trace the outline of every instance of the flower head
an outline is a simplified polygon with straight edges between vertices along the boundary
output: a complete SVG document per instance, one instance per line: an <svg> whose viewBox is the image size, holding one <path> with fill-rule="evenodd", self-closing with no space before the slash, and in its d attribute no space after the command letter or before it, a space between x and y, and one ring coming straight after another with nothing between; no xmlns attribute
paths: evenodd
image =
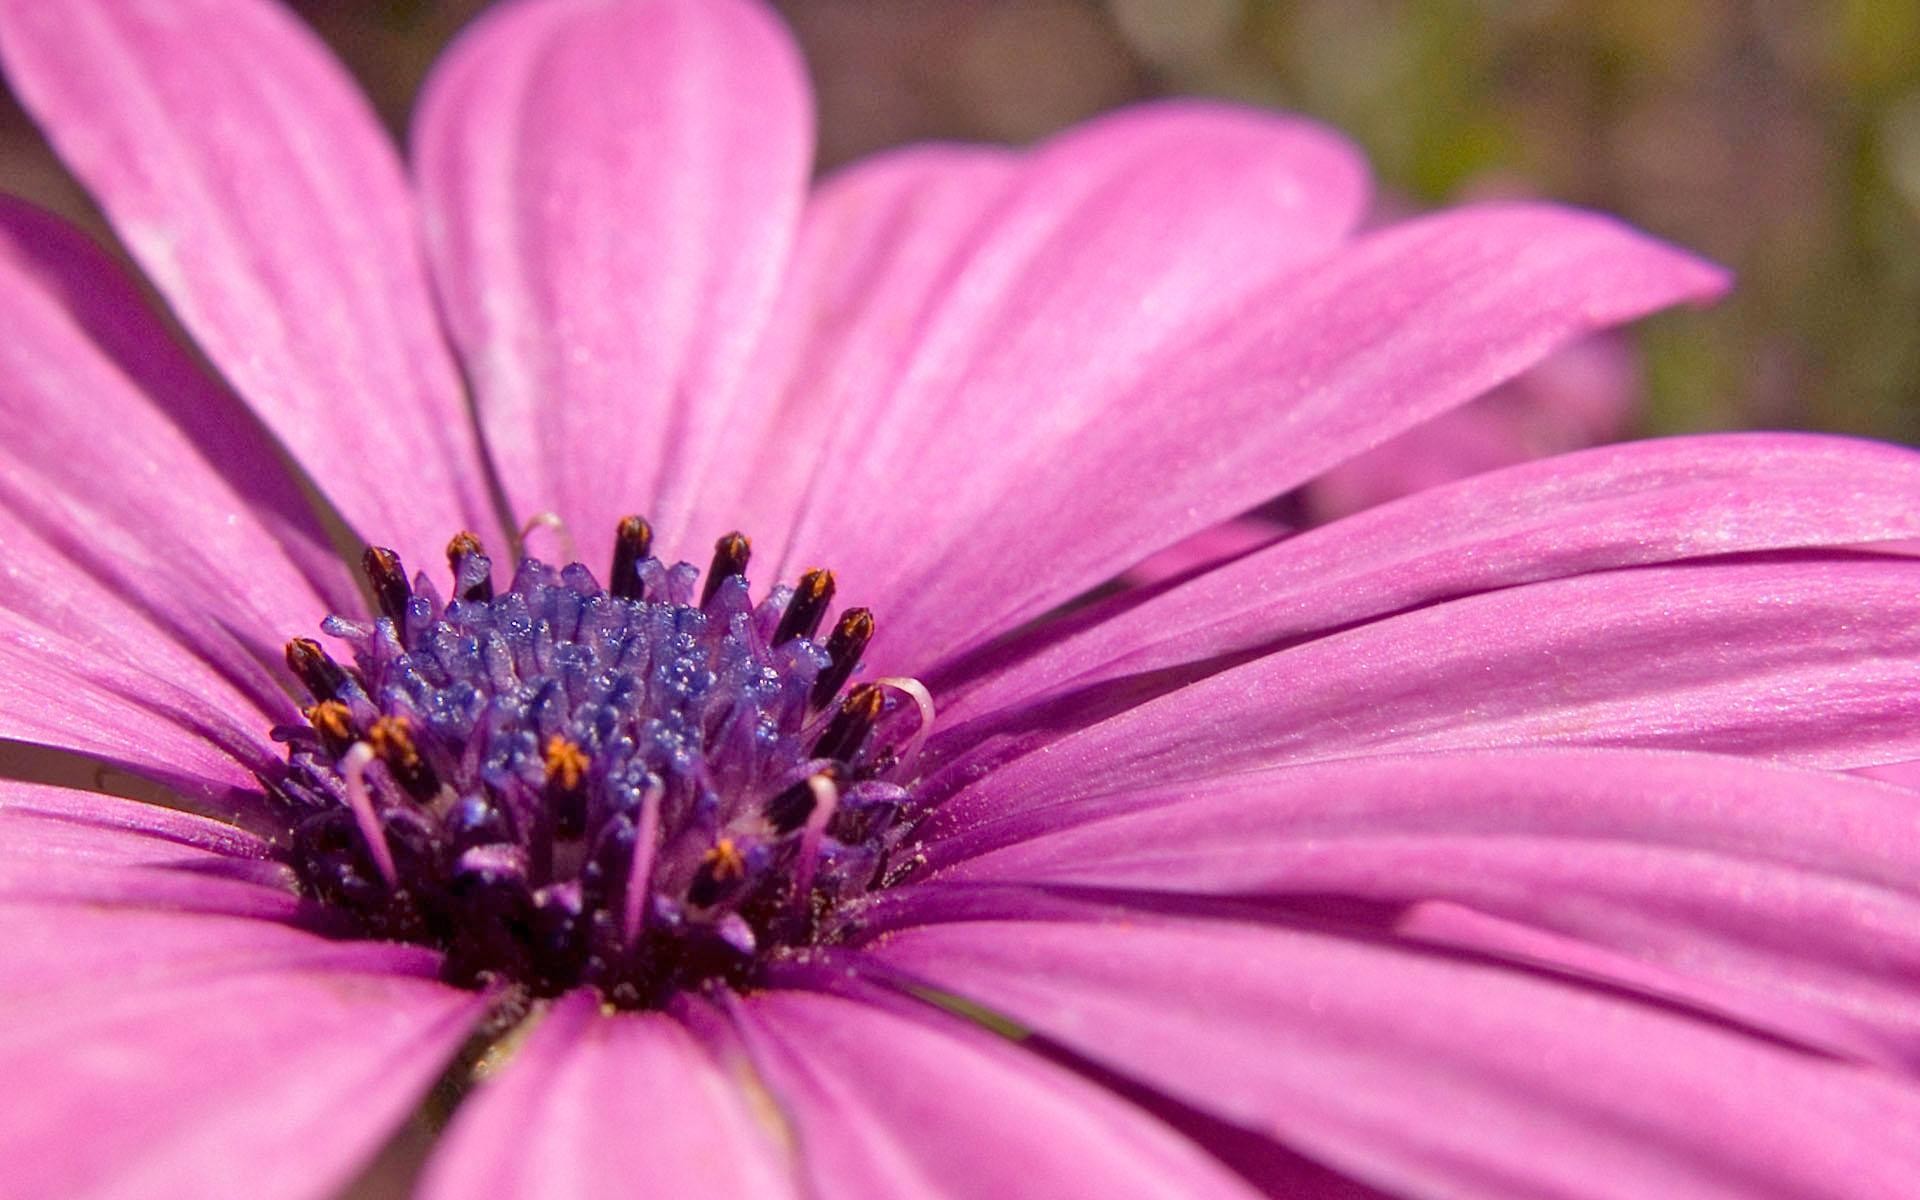
<svg viewBox="0 0 1920 1200"><path fill-rule="evenodd" d="M1920 537L1920 460L1894 448L1808 436L1708 438L1607 448L1454 482L1287 539L1183 580L1086 599L1126 568L1492 387L1590 330L1720 290L1719 271L1602 217L1537 204L1466 208L1355 237L1366 186L1353 152L1308 122L1189 102L1122 111L1030 150L911 148L808 187L809 105L796 54L773 18L745 0L532 0L491 10L436 67L415 124L410 174L310 35L260 0L0 2L0 62L223 383L178 348L113 262L43 213L0 206L0 735L91 770L99 792L18 780L0 790L1 1063L27 1097L0 1117L10 1185L25 1194L326 1196L352 1180L415 1111L444 1122L417 1179L423 1196L1158 1195L1896 1194L1914 1177L1920 900L1910 791L1820 771L1920 758L1920 613L1911 561L1871 547Z"/></svg>

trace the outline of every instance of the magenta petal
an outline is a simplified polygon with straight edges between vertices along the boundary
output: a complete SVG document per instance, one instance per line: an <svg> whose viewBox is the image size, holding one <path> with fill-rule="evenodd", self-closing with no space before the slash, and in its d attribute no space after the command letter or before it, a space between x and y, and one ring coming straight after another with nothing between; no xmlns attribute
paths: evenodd
<svg viewBox="0 0 1920 1200"><path fill-rule="evenodd" d="M95 624L95 631L59 632L35 625L15 612L0 610L0 737L79 752L165 785L210 812L239 815L260 805L256 772L270 769L277 757L266 734L276 718L222 679L212 668L102 592L48 584L40 594L45 599L56 597ZM16 534L0 536L0 548L17 549L23 541Z"/></svg>
<svg viewBox="0 0 1920 1200"><path fill-rule="evenodd" d="M1060 801L1284 763L1392 752L1565 743L1722 751L1841 768L1912 757L1920 748L1920 566L1908 559L1836 560L1635 569L1584 576L1469 597L1363 625L1225 670L1049 743L1043 732L982 749L982 756L1046 747L996 770L936 813L937 828L947 832L1031 805L1037 796Z"/></svg>
<svg viewBox="0 0 1920 1200"><path fill-rule="evenodd" d="M616 3L538 0L495 10L475 22L437 65L420 102L413 139L428 241L451 328L475 386L480 414L508 494L521 516L554 510L568 523L586 562L606 563L617 519L636 510L652 516L666 553L699 558L703 548L687 543L685 522L708 473L739 468L716 457L747 374L749 355L767 320L803 198L812 147L811 101L796 49L770 14L741 0L632 0Z"/></svg>
<svg viewBox="0 0 1920 1200"><path fill-rule="evenodd" d="M50 6L30 0L0 3L0 54L13 87L202 347L362 534L424 566L436 561L450 533L466 526L486 536L495 532L478 450L456 371L441 338L416 246L411 203L396 155L362 96L301 22L275 6L250 0L184 0L155 6L84 0Z"/></svg>
<svg viewBox="0 0 1920 1200"><path fill-rule="evenodd" d="M551 1200L643 1194L696 1200L756 1200L797 1196L775 1129L763 1127L743 1090L673 1017L658 1013L602 1014L595 996L578 991L556 1002L503 1069L463 1105L430 1161L418 1193L425 1200L464 1200L478 1196Z"/></svg>
<svg viewBox="0 0 1920 1200"><path fill-rule="evenodd" d="M1071 1050L1238 1124L1273 1133L1304 1153L1375 1184L1408 1194L1492 1197L1899 1196L1920 1170L1920 1091L1870 1068L1828 1060L1664 1009L1484 963L1276 928L1167 920L1129 913L1110 923L1004 921L951 924L899 931L873 952L880 960L1065 1044Z"/></svg>
<svg viewBox="0 0 1920 1200"><path fill-rule="evenodd" d="M935 866L965 853L967 844L1010 843L939 872L941 881L1108 888L1182 894L1347 897L1388 904L1445 901L1578 943L1505 942L1497 930L1423 918L1421 934L1568 965L1657 994L1680 997L1851 1053L1920 1059L1920 850L1911 795L1839 776L1716 757L1613 750L1547 749L1359 759L1279 769L1080 805L1039 808L930 850ZM1655 964L1660 972L1629 971L1581 952L1581 947L1610 950L1626 963Z"/></svg>
<svg viewBox="0 0 1920 1200"><path fill-rule="evenodd" d="M0 322L13 333L0 344L0 507L10 531L0 534L11 569L0 581L0 605L90 640L109 641L96 621L104 607L132 607L265 705L286 705L276 671L287 635L310 629L332 607L284 551L280 537L291 537L308 564L333 563L323 578L332 601L357 600L322 533L271 446L229 398L195 369L145 309L117 267L76 232L44 214L0 201ZM106 605L81 598L93 590L112 596ZM125 646L122 653L138 659L145 647Z"/></svg>
<svg viewBox="0 0 1920 1200"><path fill-rule="evenodd" d="M1715 268L1602 217L1543 206L1490 206L1463 209L1389 228L1276 281L1221 324L1170 339L1078 414L1065 444L1008 461L970 431L964 439L980 459L964 473L925 481L941 510L942 537L925 527L927 504L870 506L879 522L861 541L890 555L884 662L924 670L930 658L964 649L1116 575L1145 556L1280 493L1413 424L1481 394L1573 339L1663 306L1717 294L1726 281Z"/></svg>
<svg viewBox="0 0 1920 1200"><path fill-rule="evenodd" d="M480 1015L486 999L424 979L377 970L286 966L122 986L104 971L89 993L59 1006L0 1007L0 1066L21 1101L4 1106L0 1129L9 1192L25 1196L115 1195L202 1200L221 1197L316 1198L331 1195L361 1167L417 1104Z"/></svg>
<svg viewBox="0 0 1920 1200"><path fill-rule="evenodd" d="M1030 1052L930 1010L920 1019L850 999L791 991L768 991L752 995L729 1008L760 1071L792 1122L812 1194L854 1200L1089 1197L1252 1197L1247 1185L1152 1117Z"/></svg>
<svg viewBox="0 0 1920 1200"><path fill-rule="evenodd" d="M93 792L9 780L0 782L0 827L11 821L36 822L36 833L0 836L0 851L36 851L55 826L69 827L80 838L96 832L109 838L121 835L143 842L162 854L177 848L238 859L262 859L270 853L267 841L223 822L151 804Z"/></svg>
<svg viewBox="0 0 1920 1200"><path fill-rule="evenodd" d="M1123 110L1061 134L1022 159L1013 178L981 199L976 221L948 223L943 211L932 228L953 235L940 247L916 221L904 241L921 252L943 249L924 266L940 280L923 294L872 293L852 303L865 358L854 377L861 392L821 458L822 481L800 515L793 546L806 559L828 561L862 599L887 612L896 602L893 566L903 552L975 533L979 516L968 504L985 488L1006 489L1016 468L1075 454L1078 435L1159 356L1188 343L1249 296L1344 241L1366 202L1365 166L1344 139L1313 123L1217 104L1171 101Z"/></svg>
<svg viewBox="0 0 1920 1200"><path fill-rule="evenodd" d="M1304 533L1232 563L1032 655L1003 662L996 674L941 690L944 721L1008 706L1042 691L1067 691L1119 676L1196 663L1286 642L1451 597L1625 566L1754 551L1846 546L1914 537L1920 530L1920 453L1874 442L1801 434L1737 434L1666 439L1599 448L1471 478Z"/></svg>
<svg viewBox="0 0 1920 1200"><path fill-rule="evenodd" d="M1020 156L1003 146L926 145L904 148L860 162L826 180L809 199L768 339L760 349L752 403L741 415L746 426L739 439L756 454L749 469L717 474L705 490L695 528L751 530L756 560L768 578L789 580L815 561L795 561L790 540L795 525L818 506L844 503L845 465L862 435L896 399L890 387L913 348L916 319L945 289L968 236L1020 173Z"/></svg>
<svg viewBox="0 0 1920 1200"><path fill-rule="evenodd" d="M76 904L85 912L146 908L286 920L301 911L289 870L269 857L267 843L230 825L144 803L41 785L0 780L0 902L30 904ZM19 948L15 944L8 964L18 966Z"/></svg>

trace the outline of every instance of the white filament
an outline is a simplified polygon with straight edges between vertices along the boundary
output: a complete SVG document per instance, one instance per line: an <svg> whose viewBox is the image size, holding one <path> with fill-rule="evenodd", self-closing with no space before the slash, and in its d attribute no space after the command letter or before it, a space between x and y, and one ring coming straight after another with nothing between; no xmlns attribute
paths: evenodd
<svg viewBox="0 0 1920 1200"><path fill-rule="evenodd" d="M651 875L656 854L660 819L660 806L663 784L656 778L650 780L641 801L641 808L622 911L622 933L624 942L632 947L644 925L646 899L650 892Z"/></svg>
<svg viewBox="0 0 1920 1200"><path fill-rule="evenodd" d="M350 806L358 826L379 871L389 888L397 885L397 869L364 778L366 769L375 756L372 747L366 741L357 741L349 748L342 760L342 772Z"/></svg>
<svg viewBox="0 0 1920 1200"><path fill-rule="evenodd" d="M839 790L829 774L823 771L810 776L807 781L814 798L814 805L804 828L799 846L794 892L796 903L804 910L808 903L818 859L819 847L826 828L837 809Z"/></svg>
<svg viewBox="0 0 1920 1200"><path fill-rule="evenodd" d="M577 546L568 524L554 511L545 511L534 515L522 526L519 535L523 548L535 529L544 528L552 531L557 539L561 554L560 561L570 563L578 560Z"/></svg>
<svg viewBox="0 0 1920 1200"><path fill-rule="evenodd" d="M871 681L876 686L891 688L909 697L919 710L919 725L900 753L899 771L908 772L935 721L935 705L927 688L919 680L909 677L886 677Z"/></svg>

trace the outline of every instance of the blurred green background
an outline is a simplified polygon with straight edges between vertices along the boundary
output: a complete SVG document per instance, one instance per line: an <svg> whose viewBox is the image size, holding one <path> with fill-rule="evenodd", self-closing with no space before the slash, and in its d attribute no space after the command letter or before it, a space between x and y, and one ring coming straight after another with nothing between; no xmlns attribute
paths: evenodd
<svg viewBox="0 0 1920 1200"><path fill-rule="evenodd" d="M1735 296L1711 312L1670 314L1644 328L1649 432L1754 426L1828 429L1920 441L1920 0L1083 0L783 0L815 73L820 99L823 168L906 139L949 137L1024 141L1136 97L1185 93L1225 96L1311 113L1344 129L1368 150L1385 192L1422 206L1488 193L1530 193L1606 209L1734 267L1741 278ZM297 5L361 77L396 130L433 52L482 5L475 0L311 0ZM94 217L13 107L0 114L0 185L93 221Z"/></svg>

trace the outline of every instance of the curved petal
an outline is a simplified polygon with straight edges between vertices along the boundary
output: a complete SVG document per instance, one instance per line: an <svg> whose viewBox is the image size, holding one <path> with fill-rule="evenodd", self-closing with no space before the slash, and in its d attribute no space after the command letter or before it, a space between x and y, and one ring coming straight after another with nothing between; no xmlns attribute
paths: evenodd
<svg viewBox="0 0 1920 1200"><path fill-rule="evenodd" d="M20 531L0 531L0 554L8 558L11 570L0 574L63 621L63 628L51 629L23 616L18 601L0 609L0 737L83 753L164 785L211 812L238 817L264 812L255 776L277 760L268 738L271 727L294 714L283 696L279 711L268 711L224 680L214 668L84 577L33 571L49 557Z"/></svg>
<svg viewBox="0 0 1920 1200"><path fill-rule="evenodd" d="M725 441L753 345L766 323L804 195L812 147L811 103L799 56L770 14L741 0L536 0L497 8L473 24L437 65L420 102L413 140L430 252L451 328L474 384L479 411L509 498L522 516L554 510L566 521L587 563L606 563L618 518L633 511L651 515L666 552L684 550L685 519L708 470L738 470Z"/></svg>
<svg viewBox="0 0 1920 1200"><path fill-rule="evenodd" d="M1610 962L1575 953L1569 965L1653 994L1679 998L1846 1052L1920 1063L1920 847L1911 795L1845 777L1713 756L1579 749L1545 749L1360 759L1285 768L1078 805L1038 807L930 851L941 883L1000 883L1229 896L1337 896L1399 906L1441 900L1593 947L1660 970L1618 972ZM1541 940L1511 947L1530 960L1561 961L1561 948ZM1429 910L1420 922L1423 933L1441 937L1438 916ZM969 847L1000 846L962 861ZM1456 921L1448 941L1468 940Z"/></svg>
<svg viewBox="0 0 1920 1200"><path fill-rule="evenodd" d="M114 921L144 911L164 927L204 931L258 927L273 938L313 938L269 923L294 920L302 911L289 871L269 857L267 843L228 824L144 803L45 785L0 780L0 907L7 912L9 951L0 978L21 982L25 991L47 996L63 972L89 987L98 985L99 970L58 968L28 952L28 946L41 931L51 931L47 945L59 962L84 961L125 980L135 958L180 965L181 947L164 950ZM209 918L202 925L168 925L171 915L183 912ZM21 917L51 906L68 906L57 921ZM76 934L77 923L86 923L89 932Z"/></svg>
<svg viewBox="0 0 1920 1200"><path fill-rule="evenodd" d="M922 144L879 155L833 174L809 199L775 316L757 356L756 377L739 442L753 454L747 470L716 473L692 527L698 529L738 528L751 533L756 560L774 569L757 573L770 580L788 578L814 561L794 562L790 536L802 511L815 505L856 502L843 473L859 431L874 425L894 398L889 387L912 347L918 319L947 285L968 234L1020 173L1020 156L1005 147Z"/></svg>
<svg viewBox="0 0 1920 1200"><path fill-rule="evenodd" d="M1039 1198L1060 1196L1249 1198L1257 1194L1204 1153L1140 1110L1037 1056L930 1010L912 1015L837 996L775 990L754 994L728 1007L758 1067L795 1125L803 1164L815 1195L880 1200Z"/></svg>
<svg viewBox="0 0 1920 1200"><path fill-rule="evenodd" d="M913 304L886 315L889 338L861 367L863 396L829 442L792 538L795 552L835 564L860 596L885 614L899 601L898 559L922 545L987 533L969 502L982 490L1015 487L1021 464L1073 453L1078 434L1158 356L1187 343L1250 295L1344 241L1367 202L1366 168L1341 137L1308 121L1214 103L1179 101L1135 106L1068 131L1027 155L1008 184L983 197L976 219L935 227L950 238L933 266L937 285L916 296L872 292L862 306Z"/></svg>
<svg viewBox="0 0 1920 1200"><path fill-rule="evenodd" d="M332 554L315 520L270 446L223 392L201 377L146 311L119 269L71 228L25 207L0 201L0 320L11 333L0 345L0 507L11 529L31 529L33 539L0 533L12 572L0 582L0 605L76 633L87 627L85 604L60 604L66 579L84 580L145 616L263 706L285 705L277 675L286 637L313 628L337 602L360 603L335 560L319 592L282 546L288 536L316 568Z"/></svg>
<svg viewBox="0 0 1920 1200"><path fill-rule="evenodd" d="M0 1005L0 1069L32 1101L7 1105L0 1114L0 1153L7 1155L9 1188L23 1195L113 1194L163 1198L249 1197L318 1198L331 1195L363 1165L420 1100L478 1019L487 1000L405 971L408 958L392 947L361 943L358 961L315 967L299 960L123 986L107 971L83 995L68 994L63 1005ZM174 917L183 928L204 917Z"/></svg>
<svg viewBox="0 0 1920 1200"><path fill-rule="evenodd" d="M65 826L80 836L146 846L151 851L170 854L176 848L241 860L265 859L270 843L227 823L173 809L114 796L56 786L0 780L0 826L13 822L33 822L34 832L0 837L0 852L36 851L44 847L51 830Z"/></svg>
<svg viewBox="0 0 1920 1200"><path fill-rule="evenodd" d="M1880 443L1808 434L1729 434L1665 439L1600 448L1481 475L1311 530L1247 556L1028 655L1007 654L968 677L935 678L949 731L956 719L1118 677L1195 664L1314 636L1383 615L1467 594L1620 567L1757 551L1847 546L1909 538L1920 532L1920 513L1910 499L1920 492L1920 453Z"/></svg>
<svg viewBox="0 0 1920 1200"><path fill-rule="evenodd" d="M949 770L962 779L994 760L1044 747L991 773L934 814L934 827L946 833L1047 797L1059 801L1284 763L1407 751L1569 743L1725 751L1837 768L1912 757L1920 750L1920 568L1909 559L1830 559L1634 569L1566 579L1461 599L1370 623L1224 670L1062 737L1047 723L1085 722L1087 704L1062 703L1063 716L1043 714Z"/></svg>
<svg viewBox="0 0 1920 1200"><path fill-rule="evenodd" d="M1471 960L1278 928L1152 918L1130 913L1111 922L965 922L898 931L869 953L916 980L979 1004L1094 1061L1247 1128L1278 1132L1284 1142L1364 1180L1408 1194L1498 1197L1900 1196L1920 1168L1920 1147L1907 1135L1920 1121L1920 1093L1909 1082L1871 1069L1817 1057L1654 1006Z"/></svg>
<svg viewBox="0 0 1920 1200"><path fill-rule="evenodd" d="M1087 590L1155 551L1264 501L1401 430L1487 391L1571 340L1673 303L1715 295L1725 285L1722 272L1599 216L1544 206L1487 206L1462 209L1389 228L1276 281L1211 328L1184 330L1093 400L1073 407L1067 435L1010 461L937 480L943 537L921 528L928 505L876 504L859 544L886 550L886 606L875 642L875 669L921 671ZM965 444L984 454L970 430Z"/></svg>
<svg viewBox="0 0 1920 1200"><path fill-rule="evenodd" d="M169 554L205 556L219 566L220 597L236 594L282 620L311 613L316 592L333 611L348 611L360 601L356 585L273 442L239 401L202 370L162 324L121 265L66 221L11 197L0 196L0 297L6 326L35 349L31 375L11 374L1 445L14 454L32 489L85 501L119 525L168 543ZM22 453L34 438L58 438L58 448L37 455ZM70 429L78 424L107 445L84 446ZM197 561L172 585L205 581ZM121 571L118 585L129 589L142 578L139 572ZM107 558L130 555L130 547L117 545ZM85 375L69 379L55 364ZM54 377L75 390L48 387Z"/></svg>
<svg viewBox="0 0 1920 1200"><path fill-rule="evenodd" d="M203 349L363 536L398 549L417 565L435 561L450 534L468 527L487 537L496 531L477 444L454 364L440 337L412 226L412 207L396 155L362 96L314 37L289 13L259 0L169 0L165 4L82 0L50 6L27 0L0 2L0 57L18 94Z"/></svg>
<svg viewBox="0 0 1920 1200"><path fill-rule="evenodd" d="M788 1176L785 1151L757 1121L741 1089L674 1018L660 1013L602 1014L596 997L582 990L557 1000L502 1071L465 1102L429 1162L417 1194L425 1200L460 1200L476 1196L553 1200L630 1195L638 1180L649 1194L694 1199L755 1200L799 1195Z"/></svg>

